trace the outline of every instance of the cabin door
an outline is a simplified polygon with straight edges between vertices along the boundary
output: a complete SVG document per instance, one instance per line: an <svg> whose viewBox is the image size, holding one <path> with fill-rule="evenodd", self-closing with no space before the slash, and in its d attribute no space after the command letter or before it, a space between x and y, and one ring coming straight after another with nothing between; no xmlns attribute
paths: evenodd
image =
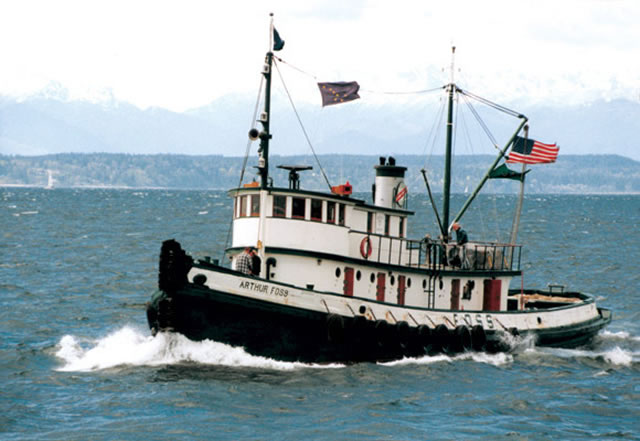
<svg viewBox="0 0 640 441"><path fill-rule="evenodd" d="M343 292L345 296L353 297L354 272L354 269L349 267L345 267L344 271Z"/></svg>
<svg viewBox="0 0 640 441"><path fill-rule="evenodd" d="M483 300L483 311L499 311L501 302L501 285L502 281L493 279L484 279Z"/></svg>
<svg viewBox="0 0 640 441"><path fill-rule="evenodd" d="M376 298L377 301L379 301L383 302L385 299L386 273L378 273L377 276Z"/></svg>
<svg viewBox="0 0 640 441"><path fill-rule="evenodd" d="M398 278L397 297L397 301L398 305L404 305L405 303L406 280L406 276L402 275L399 275Z"/></svg>
<svg viewBox="0 0 640 441"><path fill-rule="evenodd" d="M451 283L451 296L450 309L453 310L459 310L460 308L459 302L460 298L460 279L453 279Z"/></svg>

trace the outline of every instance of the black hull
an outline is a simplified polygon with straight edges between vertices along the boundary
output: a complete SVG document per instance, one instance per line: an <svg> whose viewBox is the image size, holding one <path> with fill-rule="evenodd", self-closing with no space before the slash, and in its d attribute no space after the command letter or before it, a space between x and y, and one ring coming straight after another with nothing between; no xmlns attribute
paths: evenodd
<svg viewBox="0 0 640 441"><path fill-rule="evenodd" d="M151 331L176 331L195 341L208 339L234 346L241 346L250 354L282 360L324 363L338 362L386 361L401 358L443 352L452 354L468 350L496 352L510 350L509 339L504 338L507 331L487 331L462 327L449 331L443 324L434 329L410 327L405 321L395 325L382 321L373 321L360 317L345 317L247 298L212 290L206 287L189 283L171 295L161 291L156 292L148 306L147 315ZM611 320L606 309L597 319L574 326L535 332L536 344L541 346L576 347L586 344ZM519 334L518 330L509 330L513 334Z"/></svg>

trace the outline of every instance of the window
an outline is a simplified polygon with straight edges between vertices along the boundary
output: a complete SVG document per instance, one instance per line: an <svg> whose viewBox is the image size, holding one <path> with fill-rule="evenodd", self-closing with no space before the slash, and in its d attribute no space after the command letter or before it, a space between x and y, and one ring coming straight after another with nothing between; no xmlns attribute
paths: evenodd
<svg viewBox="0 0 640 441"><path fill-rule="evenodd" d="M389 215L385 215L384 233L387 237L389 235L390 227L390 217Z"/></svg>
<svg viewBox="0 0 640 441"><path fill-rule="evenodd" d="M311 220L316 221L322 221L322 209L323 201L321 200L315 199L311 199Z"/></svg>
<svg viewBox="0 0 640 441"><path fill-rule="evenodd" d="M239 197L235 197L234 199L234 203L233 214L234 219L238 217L238 213Z"/></svg>
<svg viewBox="0 0 640 441"><path fill-rule="evenodd" d="M334 218L336 217L335 208L336 203L334 202L327 202L327 223L335 224L336 219Z"/></svg>
<svg viewBox="0 0 640 441"><path fill-rule="evenodd" d="M343 204L338 204L339 208L338 213L338 224L341 225L345 225L345 205Z"/></svg>
<svg viewBox="0 0 640 441"><path fill-rule="evenodd" d="M256 195L251 195L251 209L250 216L259 216L260 214L260 195L258 194L254 194Z"/></svg>
<svg viewBox="0 0 640 441"><path fill-rule="evenodd" d="M402 238L404 238L405 237L404 232L405 219L404 217L400 217L399 220L399 232L398 236Z"/></svg>
<svg viewBox="0 0 640 441"><path fill-rule="evenodd" d="M373 232L373 213L371 212L367 212L367 232L369 233Z"/></svg>
<svg viewBox="0 0 640 441"><path fill-rule="evenodd" d="M304 219L306 212L306 199L293 197L292 200L292 217L299 219Z"/></svg>
<svg viewBox="0 0 640 441"><path fill-rule="evenodd" d="M239 217L242 217L247 216L248 198L248 196L246 195L241 197L241 200Z"/></svg>
<svg viewBox="0 0 640 441"><path fill-rule="evenodd" d="M276 195L273 198L273 211L272 215L275 217L285 217L286 215L286 196Z"/></svg>

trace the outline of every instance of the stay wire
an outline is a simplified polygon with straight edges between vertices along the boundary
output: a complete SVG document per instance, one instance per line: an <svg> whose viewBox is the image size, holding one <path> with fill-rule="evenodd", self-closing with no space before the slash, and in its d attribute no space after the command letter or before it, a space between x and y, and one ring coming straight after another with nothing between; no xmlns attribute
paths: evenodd
<svg viewBox="0 0 640 441"><path fill-rule="evenodd" d="M441 86L435 88L422 90L412 91L379 91L367 89L360 88L360 91L376 94L395 95L410 95L430 93L444 89L447 86ZM319 80L317 76L295 66L279 57L275 56L274 55L274 59L283 64L297 71L302 74L312 78L317 81Z"/></svg>
<svg viewBox="0 0 640 441"><path fill-rule="evenodd" d="M463 94L464 99L471 112L476 119L478 123L494 146L494 148L499 149L498 144L497 146L497 141L491 132L488 127L471 103L467 98L467 96Z"/></svg>
<svg viewBox="0 0 640 441"><path fill-rule="evenodd" d="M466 96L476 100L484 104L497 110L507 114L519 118L523 118L521 117L525 116L520 113L506 107L493 102L485 98L483 98L468 91L458 88L458 91L462 94Z"/></svg>
<svg viewBox="0 0 640 441"><path fill-rule="evenodd" d="M275 66L284 89L286 93L297 119L302 131L309 146L317 163L320 170L331 192L332 187L329 180L315 151L299 114L289 91L285 83L277 62L273 62Z"/></svg>
<svg viewBox="0 0 640 441"><path fill-rule="evenodd" d="M428 136L424 146L423 153L425 159L424 168L426 168L429 163L434 151L436 142L438 138L438 131L436 130L438 126L442 126L442 124L444 117L444 111L446 107L445 102L442 98L440 101L441 102L439 110L434 120ZM430 143L430 150L427 156L427 149Z"/></svg>
<svg viewBox="0 0 640 441"><path fill-rule="evenodd" d="M241 170L239 181L234 194L234 198L237 197L238 190L242 184L250 151L252 140L249 139L246 147ZM253 114L250 125L253 129L254 124L257 119L257 116L262 90L264 83L264 76L261 75L261 79L258 92ZM233 225L233 219L235 216L234 212L229 226L226 237L224 249L222 251L221 262L224 262L224 258L229 242ZM235 202L233 208L231 208L235 210Z"/></svg>

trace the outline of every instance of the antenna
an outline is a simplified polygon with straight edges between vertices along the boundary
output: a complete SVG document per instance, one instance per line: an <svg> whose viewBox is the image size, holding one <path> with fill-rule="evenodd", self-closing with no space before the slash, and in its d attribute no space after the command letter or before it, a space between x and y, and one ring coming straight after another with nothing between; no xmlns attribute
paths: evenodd
<svg viewBox="0 0 640 441"><path fill-rule="evenodd" d="M452 45L451 63L450 68L450 84L454 84L455 63L455 53L456 47Z"/></svg>

